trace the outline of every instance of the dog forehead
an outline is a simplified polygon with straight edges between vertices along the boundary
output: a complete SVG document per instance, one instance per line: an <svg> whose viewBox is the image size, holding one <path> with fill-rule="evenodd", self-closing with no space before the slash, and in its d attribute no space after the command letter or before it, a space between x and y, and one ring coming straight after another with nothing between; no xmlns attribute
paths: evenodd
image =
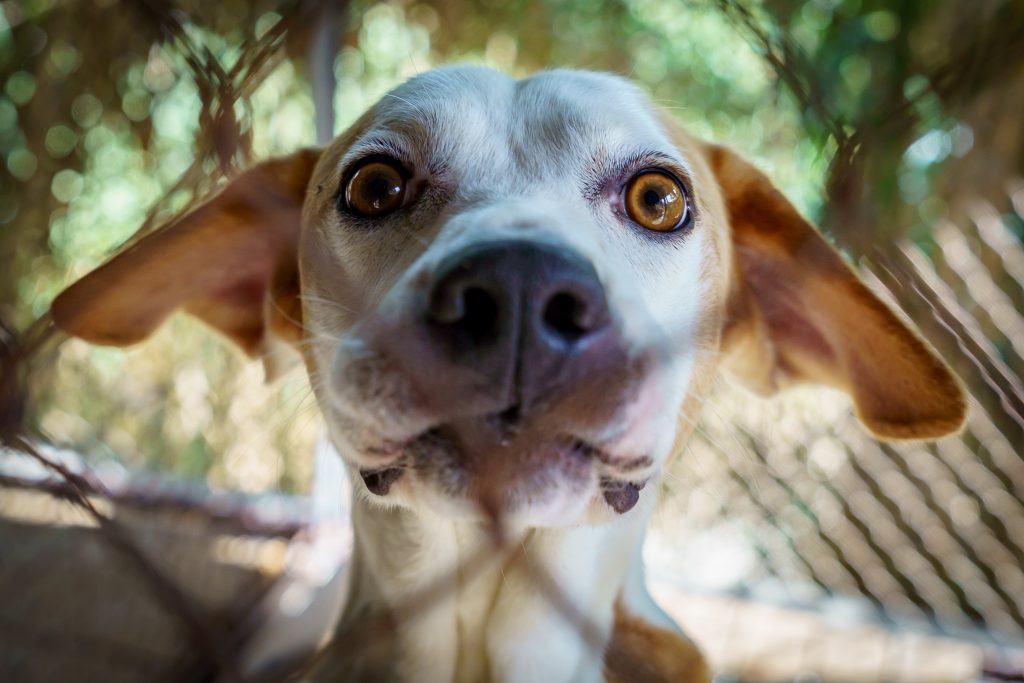
<svg viewBox="0 0 1024 683"><path fill-rule="evenodd" d="M648 97L636 86L623 78L609 73L563 69L541 72L517 82L517 99L513 106L526 116L523 123L534 123L547 117L557 117L572 125L584 127L588 125L597 128L603 126L620 127L635 130L641 128L657 128Z"/></svg>
<svg viewBox="0 0 1024 683"><path fill-rule="evenodd" d="M546 71L517 81L485 67L446 67L421 74L386 94L374 109L373 122L363 137L367 140L395 135L439 167L479 171L479 166L504 170L517 167L534 174L549 171L565 171L602 154L640 145L656 149L671 148L647 97L632 83L611 74L571 70ZM351 153L359 154L358 145Z"/></svg>

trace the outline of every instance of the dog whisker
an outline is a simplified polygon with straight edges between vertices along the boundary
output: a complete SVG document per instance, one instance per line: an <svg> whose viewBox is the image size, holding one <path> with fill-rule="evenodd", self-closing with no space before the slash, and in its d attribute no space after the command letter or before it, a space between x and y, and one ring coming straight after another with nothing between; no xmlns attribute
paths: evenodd
<svg viewBox="0 0 1024 683"><path fill-rule="evenodd" d="M356 311L350 307L345 306L339 301L316 296L314 295L300 293L297 297L301 300L324 305L332 307L345 313L356 313Z"/></svg>

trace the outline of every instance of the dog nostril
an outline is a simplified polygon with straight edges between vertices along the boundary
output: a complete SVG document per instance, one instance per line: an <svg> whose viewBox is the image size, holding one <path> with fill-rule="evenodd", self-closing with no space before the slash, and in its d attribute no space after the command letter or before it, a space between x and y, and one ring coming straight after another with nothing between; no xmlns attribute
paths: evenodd
<svg viewBox="0 0 1024 683"><path fill-rule="evenodd" d="M486 342L495 332L499 325L500 310L497 299L484 288L477 286L469 286L453 290L443 291L433 297L427 315L432 322L443 325L464 341L473 344Z"/></svg>
<svg viewBox="0 0 1024 683"><path fill-rule="evenodd" d="M431 299L427 313L427 317L435 323L448 324L456 323L464 317L465 311L464 292L459 292L456 296L444 291L435 294Z"/></svg>
<svg viewBox="0 0 1024 683"><path fill-rule="evenodd" d="M567 341L574 342L592 330L595 322L588 309L587 302L572 293L560 292L550 298L543 312L543 323L547 329Z"/></svg>
<svg viewBox="0 0 1024 683"><path fill-rule="evenodd" d="M463 316L458 322L463 332L473 340L480 341L487 337L497 326L499 311L498 303L492 295L482 288L474 287L468 289L463 293L462 300Z"/></svg>

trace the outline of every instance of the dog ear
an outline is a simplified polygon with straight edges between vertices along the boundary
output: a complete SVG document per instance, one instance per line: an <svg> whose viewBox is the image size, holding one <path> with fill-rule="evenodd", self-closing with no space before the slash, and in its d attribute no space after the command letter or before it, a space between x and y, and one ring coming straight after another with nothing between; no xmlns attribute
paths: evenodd
<svg viewBox="0 0 1024 683"><path fill-rule="evenodd" d="M302 336L296 253L303 200L319 151L303 150L292 155L263 163L234 178L217 196L187 214L145 236L63 291L52 304L51 313L56 326L69 334L100 345L126 346L144 340L173 312L181 308L211 325L236 343L252 357L272 350L267 342L273 338L294 342Z"/></svg>
<svg viewBox="0 0 1024 683"><path fill-rule="evenodd" d="M767 396L790 384L817 383L841 389L851 396L859 419L875 436L886 439L930 439L958 431L966 419L966 399L960 384L935 351L886 306L862 282L834 248L810 225L760 171L728 148L708 146L708 159L723 193L731 227L733 269L723 334L723 355L726 369L755 391Z"/></svg>

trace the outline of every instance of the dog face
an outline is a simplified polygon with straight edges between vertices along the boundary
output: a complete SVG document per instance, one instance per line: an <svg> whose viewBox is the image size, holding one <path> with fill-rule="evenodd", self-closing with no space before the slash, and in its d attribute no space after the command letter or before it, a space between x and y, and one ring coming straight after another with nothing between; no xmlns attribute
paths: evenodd
<svg viewBox="0 0 1024 683"><path fill-rule="evenodd" d="M566 523L610 508L625 512L671 452L681 405L692 379L715 355L728 273L726 225L716 184L696 153L671 140L644 96L630 84L608 75L555 71L517 82L492 70L459 68L432 72L411 80L386 97L321 156L306 203L300 251L305 320L313 335L305 356L333 437L372 492L397 503L420 505L454 515L476 515L481 502L533 524Z"/></svg>
<svg viewBox="0 0 1024 683"><path fill-rule="evenodd" d="M422 74L389 94L323 152L305 152L263 165L239 177L216 199L140 242L60 295L51 312L64 330L99 343L128 344L146 337L169 312L181 307L214 325L254 355L283 338L301 352L333 438L369 499L455 517L495 516L527 526L561 525L612 518L628 512L688 434L715 368L722 364L761 394L807 380L846 390L866 427L886 438L926 438L958 429L965 415L959 384L934 354L864 287L838 256L757 170L728 150L693 140L654 107L639 90L616 76L556 70L517 81L485 69L455 68Z"/></svg>

